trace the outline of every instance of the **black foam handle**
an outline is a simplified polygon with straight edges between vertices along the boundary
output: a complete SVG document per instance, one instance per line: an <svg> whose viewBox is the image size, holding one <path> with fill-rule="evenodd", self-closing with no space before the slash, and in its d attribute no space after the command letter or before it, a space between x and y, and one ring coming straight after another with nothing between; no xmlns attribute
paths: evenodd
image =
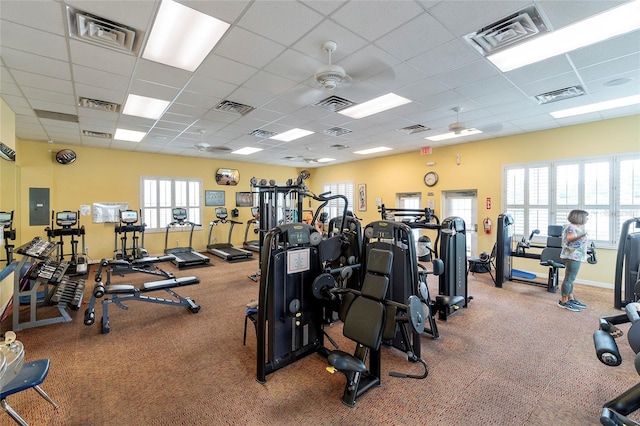
<svg viewBox="0 0 640 426"><path fill-rule="evenodd" d="M607 331L599 330L594 333L593 338L597 356L600 361L606 365L613 366L617 366L621 364L622 358L614 339Z"/></svg>

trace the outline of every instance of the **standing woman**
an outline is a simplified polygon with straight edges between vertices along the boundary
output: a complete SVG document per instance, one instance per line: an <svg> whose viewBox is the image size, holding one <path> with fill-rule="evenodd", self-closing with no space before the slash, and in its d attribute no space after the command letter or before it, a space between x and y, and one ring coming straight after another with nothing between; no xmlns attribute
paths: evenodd
<svg viewBox="0 0 640 426"><path fill-rule="evenodd" d="M585 261L587 257L588 241L585 225L588 219L588 212L581 210L572 210L568 215L568 224L563 227L562 240L562 250L560 256L565 266L565 272L563 282L561 288L561 300L558 302L558 306L576 312L586 308L588 306L574 298L573 291L574 282L581 266L581 262Z"/></svg>

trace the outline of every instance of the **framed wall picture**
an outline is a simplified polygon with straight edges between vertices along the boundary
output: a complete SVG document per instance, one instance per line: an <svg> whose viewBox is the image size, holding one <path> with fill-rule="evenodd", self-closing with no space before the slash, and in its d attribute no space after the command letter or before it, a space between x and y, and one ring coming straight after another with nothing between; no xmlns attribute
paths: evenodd
<svg viewBox="0 0 640 426"><path fill-rule="evenodd" d="M366 184L358 184L358 210L361 211L366 211L367 209L366 188Z"/></svg>
<svg viewBox="0 0 640 426"><path fill-rule="evenodd" d="M253 200L253 193L251 192L236 192L236 207L251 207L254 205Z"/></svg>
<svg viewBox="0 0 640 426"><path fill-rule="evenodd" d="M225 191L209 190L205 190L205 206L225 206Z"/></svg>

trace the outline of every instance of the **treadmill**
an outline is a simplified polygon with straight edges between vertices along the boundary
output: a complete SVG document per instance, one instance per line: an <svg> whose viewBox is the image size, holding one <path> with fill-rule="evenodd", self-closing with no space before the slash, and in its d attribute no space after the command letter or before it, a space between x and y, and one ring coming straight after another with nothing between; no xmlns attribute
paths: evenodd
<svg viewBox="0 0 640 426"><path fill-rule="evenodd" d="M236 262L249 260L253 259L253 252L241 248L233 247L231 242L233 229L236 224L242 224L240 222L228 219L228 213L226 207L218 207L215 211L217 220L210 222L209 237L207 248L208 252L223 259L228 262ZM212 234L213 229L216 225L230 223L229 235L227 243L221 243L211 244Z"/></svg>
<svg viewBox="0 0 640 426"><path fill-rule="evenodd" d="M258 218L258 213L259 207L252 207L251 211L253 218L248 221L246 226L244 239L243 246L244 249L255 252L260 252L260 240L249 240L248 237L250 228L254 227L257 222ZM254 228L256 233L259 229Z"/></svg>
<svg viewBox="0 0 640 426"><path fill-rule="evenodd" d="M192 243L193 231L195 227L200 225L186 220L187 218L186 208L173 208L172 213L173 221L167 225L165 239L165 254L174 256L172 263L179 269L198 266L210 266L210 261L209 257L197 252L193 250ZM187 225L191 227L190 231L189 246L187 247L178 247L170 249L168 247L168 238L170 228L177 225L183 226Z"/></svg>

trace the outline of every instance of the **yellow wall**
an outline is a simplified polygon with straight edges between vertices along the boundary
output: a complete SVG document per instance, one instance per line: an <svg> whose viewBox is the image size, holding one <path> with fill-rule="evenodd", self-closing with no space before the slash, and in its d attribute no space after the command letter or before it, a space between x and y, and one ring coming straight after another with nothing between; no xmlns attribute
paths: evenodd
<svg viewBox="0 0 640 426"><path fill-rule="evenodd" d="M495 220L501 211L501 168L507 164L640 151L640 115L471 143L434 148L432 154L423 156L417 152L312 169L307 185L316 193L322 192L322 183L347 180L367 184L367 212L355 212L367 223L380 218L375 204L378 196L387 206L394 206L397 192L421 192L424 205L429 200L435 201L435 213L441 216L441 195L444 190L476 189L479 202L477 218L490 217ZM43 187L51 189L51 208L55 210L77 210L82 205L90 205L95 202L128 202L132 209L139 209L139 183L141 175L201 178L205 190L225 190L228 209L235 208L235 191L250 191L249 179L253 176L276 180L279 184L297 176L299 170L291 167L277 167L215 159L205 159L59 145L50 146L40 142L24 141L17 139L16 147L18 162L16 181L19 243L23 243L35 236L45 237L44 226L28 227L28 191L30 187ZM86 229L86 246L90 248L89 255L91 259L112 258L114 246L113 224L93 224L90 217L81 217L81 223ZM598 265L586 265L579 276L583 280L611 284L614 268L615 250L600 249ZM235 187L218 186L214 179L215 172L219 167L239 169L241 182ZM214 219L214 207L204 207L204 228L194 233L193 247L201 251L206 247L209 221ZM160 254L164 248L164 233L147 233L144 246L152 254ZM52 154L63 148L72 148L79 156L75 163L63 166L53 161ZM495 240L495 233L491 235L479 234L478 251L489 251ZM441 179L434 188L427 188L422 181L427 170L435 170ZM241 244L244 236L244 225L238 225L234 232L233 244ZM170 248L178 238L183 246L188 242L188 235L171 234ZM218 241L226 241L228 229L220 229L213 232ZM240 208L240 221L245 222L250 218L250 208ZM484 204L485 197L492 197L493 209L486 210ZM536 264L519 265L516 261L515 267L534 271ZM461 156L461 165L456 165L456 155ZM2 191L8 190L6 182L2 181ZM435 166L427 167L426 162L435 162Z"/></svg>
<svg viewBox="0 0 640 426"><path fill-rule="evenodd" d="M20 164L22 177L20 190L24 198L19 211L23 223L22 234L27 240L36 236L47 237L43 226L28 226L28 192L30 187L50 188L51 207L54 211L79 210L81 205L90 205L97 203L128 203L130 209L140 210L139 194L140 180L141 175L198 178L202 179L204 190L225 190L226 207L230 210L235 208L235 193L251 191L250 177L273 179L282 184L288 179L297 177L297 169L288 167L276 167L223 160L217 160L133 152L59 145L50 146L43 143L18 140L19 156L26 159ZM85 228L85 241L90 259L112 258L114 247L114 223L92 223L92 216L80 216L80 222ZM203 229L193 231L193 248L204 251L208 242L209 221L215 220L215 207L203 207ZM218 168L239 169L240 178L237 186L220 186L215 181L215 173ZM156 233L146 232L145 237L145 248L152 254L161 254L164 250L165 232ZM251 218L250 207L239 208L240 216L234 219L244 223L233 228L233 244L241 245L244 238L245 222ZM53 158L54 153L65 148L74 149L78 159L70 165L59 165ZM180 231L169 235L169 247L182 246L188 245L189 233ZM227 242L229 227L214 228L213 235L220 242Z"/></svg>
<svg viewBox="0 0 640 426"><path fill-rule="evenodd" d="M419 151L327 167L318 168L311 171L312 190L321 193L323 182L347 181L352 180L357 184L367 183L367 212L354 211L366 223L380 218L376 205L376 198L380 196L387 207L395 207L396 194L406 192L421 193L424 207L430 199L435 202L435 214L442 218L442 191L477 189L478 201L477 218L491 217L495 228L497 216L502 212L501 174L503 166L508 164L623 153L636 153L640 151L640 115L621 118L476 142L434 148L431 155L420 155ZM603 283L611 283L614 276L615 250L598 250L599 264L584 266L579 279ZM478 252L485 251L490 252L496 238L495 231L492 235L479 234ZM516 259L514 267L535 272L545 272L533 261ZM437 171L440 180L435 187L429 188L423 184L423 175L430 170ZM489 196L492 200L492 210L486 210L484 200ZM461 165L456 165L456 155L461 157ZM427 166L427 162L435 162L435 166Z"/></svg>

